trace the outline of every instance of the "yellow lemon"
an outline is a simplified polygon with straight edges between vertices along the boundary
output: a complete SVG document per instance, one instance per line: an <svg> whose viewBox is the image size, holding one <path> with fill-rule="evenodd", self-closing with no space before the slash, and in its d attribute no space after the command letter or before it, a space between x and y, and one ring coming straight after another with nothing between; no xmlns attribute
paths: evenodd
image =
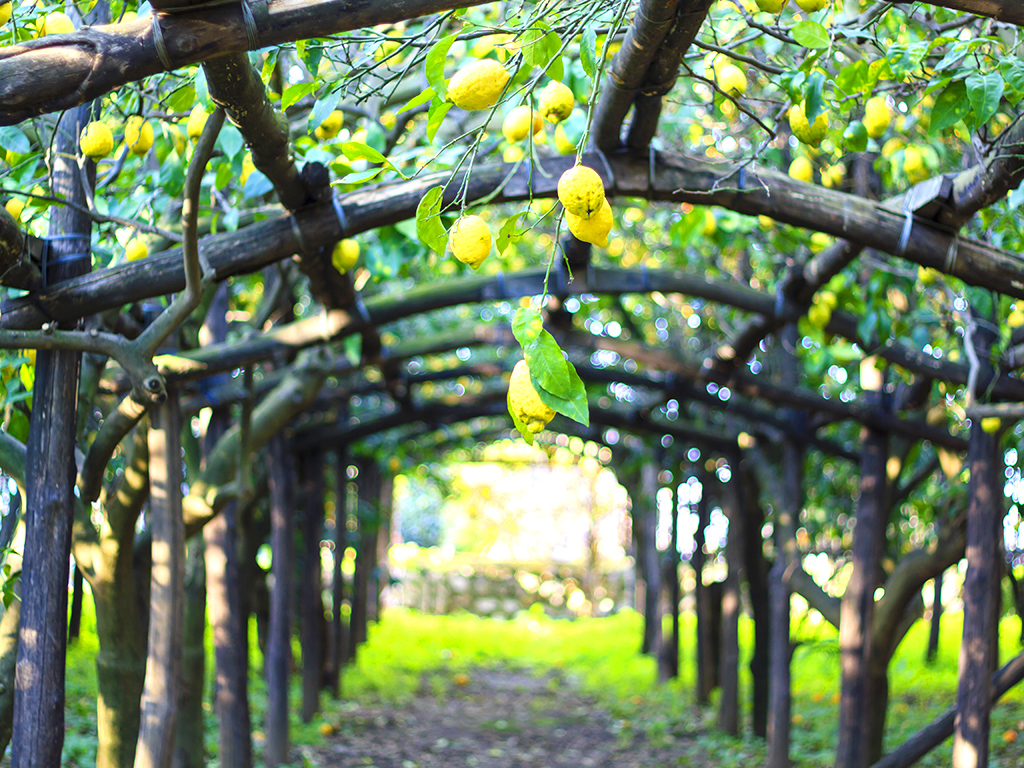
<svg viewBox="0 0 1024 768"><path fill-rule="evenodd" d="M8 2L0 3L0 26L2 26L8 22L12 16L13 4L9 0Z"/></svg>
<svg viewBox="0 0 1024 768"><path fill-rule="evenodd" d="M816 301L807 311L807 321L816 328L824 329L832 318L832 308L826 302Z"/></svg>
<svg viewBox="0 0 1024 768"><path fill-rule="evenodd" d="M921 150L914 146L907 146L904 151L904 157L903 168L904 172L910 181L915 183L922 180L927 177L928 173L924 163L924 158Z"/></svg>
<svg viewBox="0 0 1024 768"><path fill-rule="evenodd" d="M125 125L124 136L125 142L133 153L140 156L145 155L152 146L154 139L154 131L152 125L140 116L136 115L128 118Z"/></svg>
<svg viewBox="0 0 1024 768"><path fill-rule="evenodd" d="M514 367L509 383L508 402L510 408L518 419L531 433L536 434L543 430L546 426L555 416L555 411L543 402L540 398L532 384L529 368L525 360L520 360Z"/></svg>
<svg viewBox="0 0 1024 768"><path fill-rule="evenodd" d="M813 180L813 166L807 157L800 156L793 160L789 167L788 173L793 179L809 183Z"/></svg>
<svg viewBox="0 0 1024 768"><path fill-rule="evenodd" d="M465 687L471 682L470 678L467 674L463 673L458 673L453 676L453 682L457 685L461 687Z"/></svg>
<svg viewBox="0 0 1024 768"><path fill-rule="evenodd" d="M823 170L822 177L822 183L825 187L830 188L839 187L845 178L846 169L842 163L837 163Z"/></svg>
<svg viewBox="0 0 1024 768"><path fill-rule="evenodd" d="M555 146L559 153L565 155L572 154L577 151L577 146L569 138L562 125L557 125L554 132L554 140Z"/></svg>
<svg viewBox="0 0 1024 768"><path fill-rule="evenodd" d="M525 157L525 153L522 147L517 145L510 145L503 150L503 161L507 163L513 163L518 162Z"/></svg>
<svg viewBox="0 0 1024 768"><path fill-rule="evenodd" d="M69 34L75 31L74 25L68 16L61 12L54 12L44 17L38 24L39 37L57 34Z"/></svg>
<svg viewBox="0 0 1024 768"><path fill-rule="evenodd" d="M208 114L201 104L197 104L191 112L188 118L186 126L186 133L189 139L193 141L197 141L201 134L208 118Z"/></svg>
<svg viewBox="0 0 1024 768"><path fill-rule="evenodd" d="M1007 324L1011 329L1015 329L1024 326L1024 310L1019 309L1015 309L1008 314Z"/></svg>
<svg viewBox="0 0 1024 768"><path fill-rule="evenodd" d="M827 113L823 112L816 117L813 125L809 122L805 110L805 103L792 105L788 113L789 125L794 136L800 141L813 147L817 147L825 136L828 130L829 125Z"/></svg>
<svg viewBox="0 0 1024 768"><path fill-rule="evenodd" d="M449 244L453 254L460 261L471 266L473 269L477 269L490 253L492 245L492 235L485 221L477 215L467 215L459 218L453 226L449 234Z"/></svg>
<svg viewBox="0 0 1024 768"><path fill-rule="evenodd" d="M787 0L755 0L758 7L761 11L776 14L780 13L782 9L786 4Z"/></svg>
<svg viewBox="0 0 1024 768"><path fill-rule="evenodd" d="M718 67L715 71L716 77L716 81L720 89L726 94L734 97L742 95L746 92L747 86L747 78L741 69L737 66L731 63Z"/></svg>
<svg viewBox="0 0 1024 768"><path fill-rule="evenodd" d="M318 731L321 736L330 736L335 733L335 729L333 725L327 722L319 723Z"/></svg>
<svg viewBox="0 0 1024 768"><path fill-rule="evenodd" d="M889 158L899 150L905 146L904 142L898 138L891 138L884 143L880 152L881 156L885 158Z"/></svg>
<svg viewBox="0 0 1024 768"><path fill-rule="evenodd" d="M345 238L336 243L332 251L332 264L340 273L344 273L351 269L356 263L360 254L360 246L357 240Z"/></svg>
<svg viewBox="0 0 1024 768"><path fill-rule="evenodd" d="M520 141L532 134L536 134L543 129L543 121L540 115L536 113L528 106L523 105L514 108L507 114L503 122L502 131L507 141L512 142Z"/></svg>
<svg viewBox="0 0 1024 768"><path fill-rule="evenodd" d="M1004 742L1008 744L1016 742L1018 738L1018 734L1016 730L1008 729L1002 734L1002 738Z"/></svg>
<svg viewBox="0 0 1024 768"><path fill-rule="evenodd" d="M577 216L569 212L566 213L566 222L571 233L580 240L596 245L603 248L608 246L608 236L614 223L612 210L608 202L604 200L602 206L595 215L588 219Z"/></svg>
<svg viewBox="0 0 1024 768"><path fill-rule="evenodd" d="M552 80L541 92L539 100L539 110L541 115L550 122L556 124L568 118L573 110L575 102L574 95L571 89L562 83Z"/></svg>
<svg viewBox="0 0 1024 768"><path fill-rule="evenodd" d="M113 135L109 127L101 121L93 121L86 126L80 137L80 147L84 155L93 159L99 159L108 155L114 147Z"/></svg>
<svg viewBox="0 0 1024 768"><path fill-rule="evenodd" d="M137 237L129 241L125 249L125 253L127 261L135 261L147 257L149 253L146 243Z"/></svg>
<svg viewBox="0 0 1024 768"><path fill-rule="evenodd" d="M717 221L713 212L709 209L705 209L705 221L702 230L702 234L706 237L711 237L717 232Z"/></svg>
<svg viewBox="0 0 1024 768"><path fill-rule="evenodd" d="M824 8L828 5L829 0L795 0L796 4L804 11L810 13L816 12Z"/></svg>
<svg viewBox="0 0 1024 768"><path fill-rule="evenodd" d="M589 218L599 211L605 199L604 187L599 175L591 168L581 165L577 165L562 174L557 185L558 198L568 212L583 218Z"/></svg>
<svg viewBox="0 0 1024 768"><path fill-rule="evenodd" d="M335 138L340 131L344 121L344 117L343 112L336 110L330 113L319 126L315 129L314 134L321 141Z"/></svg>
<svg viewBox="0 0 1024 768"><path fill-rule="evenodd" d="M990 434L994 434L998 432L1001 426L1001 421L999 417L986 417L981 420L981 427L984 432Z"/></svg>
<svg viewBox="0 0 1024 768"><path fill-rule="evenodd" d="M832 243L832 237L824 233L820 232L816 232L811 235L809 246L812 253L819 253Z"/></svg>
<svg viewBox="0 0 1024 768"><path fill-rule="evenodd" d="M870 138L878 139L885 133L891 122L892 113L884 97L876 96L869 99L865 105L865 113L863 121Z"/></svg>
<svg viewBox="0 0 1024 768"><path fill-rule="evenodd" d="M257 169L256 168L252 158L251 153L247 153L243 158L239 180L243 188L251 173Z"/></svg>
<svg viewBox="0 0 1024 768"><path fill-rule="evenodd" d="M768 231L774 228L774 219L762 214L758 216L758 221L759 225L762 230Z"/></svg>
<svg viewBox="0 0 1024 768"><path fill-rule="evenodd" d="M18 221L25 207L25 203L23 200L16 198L11 198L4 206L8 214L16 221Z"/></svg>
<svg viewBox="0 0 1024 768"><path fill-rule="evenodd" d="M458 107L467 111L488 109L496 104L510 78L509 74L502 65L492 59L483 59L467 65L458 70L448 83L447 100L451 101Z"/></svg>

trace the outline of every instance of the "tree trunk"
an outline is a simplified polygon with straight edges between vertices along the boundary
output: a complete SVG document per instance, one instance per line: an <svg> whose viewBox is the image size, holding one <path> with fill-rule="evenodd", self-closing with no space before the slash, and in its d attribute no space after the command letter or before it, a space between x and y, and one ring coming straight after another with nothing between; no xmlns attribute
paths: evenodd
<svg viewBox="0 0 1024 768"><path fill-rule="evenodd" d="M269 768L288 762L289 741L288 702L289 669L291 662L290 637L291 619L294 512L290 455L284 434L278 433L269 442L269 474L271 505L271 533L273 585L270 598L270 615L266 659L267 710L265 720L265 741L264 760Z"/></svg>
<svg viewBox="0 0 1024 768"><path fill-rule="evenodd" d="M176 731L172 768L201 768L205 765L204 754L204 721L203 710L205 661L206 587L203 538L197 536L190 541L185 567L183 645L181 689L181 700Z"/></svg>
<svg viewBox="0 0 1024 768"><path fill-rule="evenodd" d="M885 726L889 696L888 667L895 647L887 649L876 648L867 666L867 683L871 696L865 728L865 737L866 765L870 766L879 761L884 753Z"/></svg>
<svg viewBox="0 0 1024 768"><path fill-rule="evenodd" d="M886 433L868 429L862 442L860 490L852 546L852 574L842 598L839 636L842 671L836 768L866 768L869 763L867 731L872 712L879 706L869 685L870 669L873 663L872 630L875 598L885 541L886 511L886 464L888 456L888 437ZM880 381L878 387L863 393L865 400L881 405Z"/></svg>
<svg viewBox="0 0 1024 768"><path fill-rule="evenodd" d="M705 530L709 520L709 494L710 474L706 472L701 472L701 496L697 504L698 525L694 535L695 549L691 560L695 581L696 634L696 700L698 705L707 705L716 682L713 672L712 654L713 650L710 633L711 622L710 599L709 592L703 581L703 574L706 558L704 550L705 542Z"/></svg>
<svg viewBox="0 0 1024 768"><path fill-rule="evenodd" d="M84 579L81 571L76 565L73 572L73 579L72 596L68 626L68 641L70 645L78 639L80 634Z"/></svg>
<svg viewBox="0 0 1024 768"><path fill-rule="evenodd" d="M348 657L348 627L343 615L345 592L344 576L342 566L348 543L348 513L349 509L348 478L348 455L344 447L336 451L334 553L332 596L332 616L328 673L328 679L333 698L338 698L341 693L343 669Z"/></svg>
<svg viewBox="0 0 1024 768"><path fill-rule="evenodd" d="M76 466L74 457L81 353L39 350L36 359L35 382L26 460L25 548L21 580L22 598L13 726L12 765L16 768L56 768L60 763L64 735L65 665L68 612L68 583ZM43 277L45 285L90 271L90 245L91 220L87 213L60 205L51 211L50 228L54 264ZM89 119L89 107L81 107L66 113L57 125L50 185L54 194L78 204L84 203L84 183L76 161L79 133ZM94 164L86 165L94 178Z"/></svg>
<svg viewBox="0 0 1024 768"><path fill-rule="evenodd" d="M302 720L309 723L320 708L319 696L322 668L321 628L323 619L322 578L321 573L320 546L323 530L324 498L324 455L322 450L312 450L299 457L301 464L303 511L303 535L304 551L302 561L302 586L300 596L301 621L300 628L303 679Z"/></svg>
<svg viewBox="0 0 1024 768"><path fill-rule="evenodd" d="M373 568L373 560L376 552L378 508L380 497L380 473L376 464L371 461L360 464L358 479L358 505L357 514L358 526L357 530L358 542L353 583L352 608L350 622L350 660L355 661L358 646L366 641L368 619L371 575Z"/></svg>
<svg viewBox="0 0 1024 768"><path fill-rule="evenodd" d="M181 686L184 583L184 532L181 489L181 418L176 387L170 386L166 403L152 411L149 433L150 525L152 540L149 635L145 682L142 700L139 736L135 757L135 768L168 768L171 762Z"/></svg>
<svg viewBox="0 0 1024 768"><path fill-rule="evenodd" d="M939 649L941 621L943 611L942 596L943 573L941 573L933 579L933 598L928 645L926 652L926 663L931 665L935 660Z"/></svg>
<svg viewBox="0 0 1024 768"><path fill-rule="evenodd" d="M754 734L763 738L767 736L767 724L769 700L769 653L771 633L770 624L769 563L763 553L761 532L766 521L759 499L760 494L755 472L748 459L741 460L740 469L744 483L742 501L744 508L745 529L744 542L744 566L749 590L750 604L754 621L754 648L750 663L752 679L752 726Z"/></svg>
<svg viewBox="0 0 1024 768"><path fill-rule="evenodd" d="M393 493L393 477L390 473L380 477L379 517L374 558L374 570L377 574L374 587L374 604L371 618L375 621L379 621L381 617L383 595L390 585L390 573L388 563L388 557L390 549Z"/></svg>
<svg viewBox="0 0 1024 768"><path fill-rule="evenodd" d="M654 659L659 659L662 645L661 606L661 568L656 538L658 513L657 506L657 481L658 467L652 462L648 461L641 469L640 498L644 536L641 556L644 561L645 583L644 616L644 646Z"/></svg>
<svg viewBox="0 0 1024 768"><path fill-rule="evenodd" d="M664 645L659 666L659 679L663 681L669 679L678 678L679 672L681 583L679 578L678 515L676 496L676 483L673 478L671 489L671 502L670 541L663 571L663 579L668 597L671 621L671 640Z"/></svg>
<svg viewBox="0 0 1024 768"><path fill-rule="evenodd" d="M988 765L990 718L991 675L993 666L993 637L996 631L998 613L996 563L999 553L999 536L1002 519L1002 485L998 435L985 432L976 418L971 428L968 460L970 471L969 496L967 519L967 570L963 591L964 613L964 629L959 661L959 681L952 764L954 768L983 768Z"/></svg>
<svg viewBox="0 0 1024 768"><path fill-rule="evenodd" d="M7 608L1 608L0 625L0 680L13 680L16 666L17 656L21 601L15 598ZM5 716L0 719L0 755L5 752L10 742L12 733L12 719L15 690L12 685L0 686L0 710ZM6 559L6 563L10 564L13 571L20 567L20 558L11 552Z"/></svg>
<svg viewBox="0 0 1024 768"><path fill-rule="evenodd" d="M727 574L723 589L721 646L722 650L720 677L721 681L721 692L718 721L719 729L736 736L740 729L739 700L739 619L741 611L741 587L743 575L744 528L740 507L741 493L738 487L741 481L738 461L733 464L732 480L725 489L722 505L729 524L725 555L727 566Z"/></svg>

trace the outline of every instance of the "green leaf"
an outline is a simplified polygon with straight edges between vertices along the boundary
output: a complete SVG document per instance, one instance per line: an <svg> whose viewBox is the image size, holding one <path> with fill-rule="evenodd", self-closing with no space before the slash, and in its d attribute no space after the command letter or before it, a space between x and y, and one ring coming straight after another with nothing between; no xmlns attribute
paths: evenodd
<svg viewBox="0 0 1024 768"><path fill-rule="evenodd" d="M823 91L825 80L825 75L821 71L815 70L808 76L807 81L804 87L804 108L808 121L812 122L822 113L826 110L827 104L823 97Z"/></svg>
<svg viewBox="0 0 1024 768"><path fill-rule="evenodd" d="M1000 70L1005 82L1019 95L1024 93L1024 62L1016 58L1008 58L1003 60L1000 66Z"/></svg>
<svg viewBox="0 0 1024 768"><path fill-rule="evenodd" d="M543 331L543 322L540 311L533 307L520 307L515 313L512 320L512 328L514 336L523 348L535 341Z"/></svg>
<svg viewBox="0 0 1024 768"><path fill-rule="evenodd" d="M22 131L14 126L5 126L0 128L0 147L6 150L20 154L25 154L29 153L31 149L31 145L28 139Z"/></svg>
<svg viewBox="0 0 1024 768"><path fill-rule="evenodd" d="M585 387L574 367L569 361L565 361L570 380L569 397L561 398L539 387L539 383L531 373L531 381L539 396L542 401L557 412L585 426L589 426L589 410Z"/></svg>
<svg viewBox="0 0 1024 768"><path fill-rule="evenodd" d="M525 210L508 217L499 230L495 245L500 256L513 242L517 242L521 238L523 233L517 230L517 226L520 218L526 214Z"/></svg>
<svg viewBox="0 0 1024 768"><path fill-rule="evenodd" d="M545 72L551 78L556 81L561 82L564 78L565 68L562 56L554 55Z"/></svg>
<svg viewBox="0 0 1024 768"><path fill-rule="evenodd" d="M549 332L543 330L535 341L523 346L524 355L532 377L538 381L543 389L561 398L568 398L570 394L569 388L570 384L565 358L557 342Z"/></svg>
<svg viewBox="0 0 1024 768"><path fill-rule="evenodd" d="M796 24L791 31L792 37L801 45L806 48L813 49L824 49L829 47L830 43L830 38L828 32L824 26L817 22L809 20L805 20Z"/></svg>
<svg viewBox="0 0 1024 768"><path fill-rule="evenodd" d="M261 71L261 80L265 86L268 84L276 67L278 52L279 49L275 47L270 49L264 62Z"/></svg>
<svg viewBox="0 0 1024 768"><path fill-rule="evenodd" d="M173 112L188 112L192 109L196 102L196 91L190 84L175 91L168 100L168 107Z"/></svg>
<svg viewBox="0 0 1024 768"><path fill-rule="evenodd" d="M985 74L976 72L967 77L966 82L967 93L972 109L969 115L972 119L975 126L983 125L995 114L1003 94L1004 82L1001 75L995 71Z"/></svg>
<svg viewBox="0 0 1024 768"><path fill-rule="evenodd" d="M580 44L580 61L585 72L592 81L595 78L598 65L596 47L596 34L593 27L589 27L582 33Z"/></svg>
<svg viewBox="0 0 1024 768"><path fill-rule="evenodd" d="M429 190L423 197L417 207L416 220L416 227L421 243L443 256L447 241L447 232L439 219L443 195L443 186L438 186Z"/></svg>
<svg viewBox="0 0 1024 768"><path fill-rule="evenodd" d="M261 196L268 193L273 190L273 186L269 179L261 172L257 170L251 172L246 180L243 191L243 199L249 199Z"/></svg>
<svg viewBox="0 0 1024 768"><path fill-rule="evenodd" d="M558 36L544 22L537 22L534 27L526 31L522 36L522 51L524 64L529 68L536 67L547 69L552 58L556 56L561 46L561 42Z"/></svg>
<svg viewBox="0 0 1024 768"><path fill-rule="evenodd" d="M434 99L431 104L428 114L428 119L426 135L429 142L433 142L435 136L448 112L454 104L450 102Z"/></svg>
<svg viewBox="0 0 1024 768"><path fill-rule="evenodd" d="M972 108L967 97L966 86L963 81L955 81L947 86L936 98L930 117L929 132L933 135L953 125L965 117Z"/></svg>
<svg viewBox="0 0 1024 768"><path fill-rule="evenodd" d="M458 37L457 33L445 37L437 41L428 52L425 59L425 69L428 82L437 96L443 100L447 94L447 83L445 79L445 65L448 52L451 46Z"/></svg>
<svg viewBox="0 0 1024 768"><path fill-rule="evenodd" d="M394 171L404 179L409 178L404 174L387 159L382 153L370 146L361 142L349 141L341 145L342 153L350 160L366 159L371 162L380 163Z"/></svg>
<svg viewBox="0 0 1024 768"><path fill-rule="evenodd" d="M339 88L322 96L316 101L307 121L307 131L312 134L335 109L340 101L341 93Z"/></svg>
<svg viewBox="0 0 1024 768"><path fill-rule="evenodd" d="M397 111L396 115L408 110L413 109L434 99L436 95L433 88L427 88L422 92L411 100Z"/></svg>
<svg viewBox="0 0 1024 768"><path fill-rule="evenodd" d="M324 45L318 41L305 40L296 42L296 52L300 59L314 78L318 76L319 68L324 52Z"/></svg>
<svg viewBox="0 0 1024 768"><path fill-rule="evenodd" d="M529 445L533 445L534 441L534 435L529 431L524 423L519 420L512 406L509 394L507 394L506 400L507 408L516 428L520 433Z"/></svg>
<svg viewBox="0 0 1024 768"><path fill-rule="evenodd" d="M861 59L853 63L842 68L837 75L835 81L836 87L845 94L852 94L862 90L870 84L869 67L866 61Z"/></svg>
<svg viewBox="0 0 1024 768"><path fill-rule="evenodd" d="M231 158L235 157L240 153L244 146L244 141L239 130L234 126L229 124L225 124L219 135L216 143L226 157Z"/></svg>
<svg viewBox="0 0 1024 768"><path fill-rule="evenodd" d="M315 82L303 82L290 85L284 89L281 98L281 111L285 110L289 107L314 91L317 87Z"/></svg>

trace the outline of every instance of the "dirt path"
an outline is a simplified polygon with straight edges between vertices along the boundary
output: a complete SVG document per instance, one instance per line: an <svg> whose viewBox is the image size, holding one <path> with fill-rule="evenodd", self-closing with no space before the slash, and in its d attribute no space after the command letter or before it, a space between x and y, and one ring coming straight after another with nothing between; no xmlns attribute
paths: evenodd
<svg viewBox="0 0 1024 768"><path fill-rule="evenodd" d="M617 768L678 766L686 739L666 737L655 746L641 734L634 734L628 722L617 720L555 673L539 676L513 669L476 669L464 676L433 677L424 682L412 703L397 708L363 707L346 715L338 732L307 756L314 764L336 768L375 766L379 768L452 768L459 765L481 768Z"/></svg>

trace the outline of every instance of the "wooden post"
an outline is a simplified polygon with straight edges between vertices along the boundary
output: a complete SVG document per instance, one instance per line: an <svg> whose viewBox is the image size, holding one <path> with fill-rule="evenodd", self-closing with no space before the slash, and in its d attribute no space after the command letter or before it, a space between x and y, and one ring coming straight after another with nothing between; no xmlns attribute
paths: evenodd
<svg viewBox="0 0 1024 768"><path fill-rule="evenodd" d="M697 529L694 535L695 549L691 559L695 580L696 634L696 700L699 705L708 705L711 692L715 686L712 657L712 646L710 633L711 611L709 591L703 582L703 574L706 558L704 550L705 543L705 530L709 520L709 505L708 492L710 481L710 474L703 469L700 473L701 496L696 505L698 520Z"/></svg>
<svg viewBox="0 0 1024 768"><path fill-rule="evenodd" d="M76 467L74 457L81 353L39 350L36 358L35 381L26 460L25 547L21 583L21 612L15 684L12 763L16 768L56 768L60 763L64 734L64 701L69 567ZM58 205L50 213L50 267L43 279L51 283L89 272L91 264L90 245L91 220L86 212ZM52 155L51 185L53 193L81 206L84 202L84 184L76 159L79 133L89 119L89 107L80 107L65 114L58 124ZM88 176L94 177L94 164L87 163Z"/></svg>
<svg viewBox="0 0 1024 768"><path fill-rule="evenodd" d="M324 498L324 455L322 450L315 449L300 456L302 481L303 529L302 587L300 591L300 608L301 612L300 635L303 677L302 720L309 723L320 708L319 694L321 678L323 651L321 641L321 629L323 618L323 611L320 545L323 530Z"/></svg>
<svg viewBox="0 0 1024 768"><path fill-rule="evenodd" d="M369 612L370 581L376 550L376 533L377 507L380 497L380 473L376 464L370 461L360 463L357 484L358 491L357 528L358 544L353 583L352 606L350 622L350 660L355 660L358 646L366 641Z"/></svg>
<svg viewBox="0 0 1024 768"><path fill-rule="evenodd" d="M941 617L943 612L942 595L943 573L941 572L933 578L933 596L928 645L926 652L926 663L930 664L934 662L938 652L940 639Z"/></svg>
<svg viewBox="0 0 1024 768"><path fill-rule="evenodd" d="M646 461L641 469L640 498L644 536L640 555L644 561L645 583L644 614L644 645L655 660L659 658L663 641L661 622L661 570L656 537L658 512L656 499L658 487L657 479L658 467L653 461Z"/></svg>
<svg viewBox="0 0 1024 768"><path fill-rule="evenodd" d="M176 387L169 386L167 401L152 411L149 434L150 522L152 555L148 652L139 736L134 763L135 768L167 768L171 762L179 701L182 655L185 554L181 488L182 483L181 420Z"/></svg>
<svg viewBox="0 0 1024 768"><path fill-rule="evenodd" d="M719 704L719 728L727 733L735 735L739 733L739 620L741 609L741 589L743 565L743 521L739 506L740 498L739 486L740 478L738 462L734 460L732 466L732 477L724 490L722 507L729 524L725 555L727 564L727 574L723 591L721 646L722 650L720 675L721 693Z"/></svg>
<svg viewBox="0 0 1024 768"><path fill-rule="evenodd" d="M68 643L74 643L79 637L80 633L84 580L82 572L76 565L73 571L73 587L69 621L68 624Z"/></svg>
<svg viewBox="0 0 1024 768"><path fill-rule="evenodd" d="M763 553L763 539L761 533L765 523L765 516L759 500L760 493L755 471L748 458L744 457L739 460L739 471L741 476L740 493L740 507L744 522L744 569L749 592L749 601L754 621L754 647L749 666L752 679L752 730L756 736L766 737L769 700L769 651L771 634L770 625L770 598L768 580L770 565Z"/></svg>
<svg viewBox="0 0 1024 768"><path fill-rule="evenodd" d="M273 587L270 598L270 613L265 672L268 702L265 723L265 741L264 760L269 768L288 762L289 738L288 711L288 688L291 657L290 645L293 547L294 514L290 455L283 435L279 433L269 441L269 473L271 512L271 534Z"/></svg>
<svg viewBox="0 0 1024 768"><path fill-rule="evenodd" d="M999 451L999 434L984 431L978 418L972 423L969 441L968 462L970 472L966 551L967 569L963 590L964 628L959 663L959 680L952 761L953 768L984 768L988 765L991 695L991 675L993 667L993 638L997 632L999 572L998 568L1000 527L1003 519L1001 462ZM978 349L979 357L987 360L992 339L987 333Z"/></svg>
<svg viewBox="0 0 1024 768"><path fill-rule="evenodd" d="M204 555L205 545L203 538L196 536L189 541L185 563L185 578L183 592L183 635L181 689L172 763L172 768L201 768L205 765L204 754L204 702L206 603L206 579Z"/></svg>
<svg viewBox="0 0 1024 768"><path fill-rule="evenodd" d="M841 602L839 637L841 656L841 693L836 768L866 768L872 756L871 736L872 708L880 705L875 698L870 679L874 651L872 644L875 597L884 546L888 507L886 465L888 457L888 434L865 426L861 443L860 487L852 547L852 572ZM877 408L883 407L883 375L875 366L877 359L868 358L861 362L862 400Z"/></svg>
<svg viewBox="0 0 1024 768"><path fill-rule="evenodd" d="M348 626L343 617L345 594L344 576L342 566L348 543L348 469L349 463L346 447L342 446L336 452L335 497L334 562L332 592L332 629L330 634L331 646L329 654L329 680L333 697L338 698L341 692L343 669L348 657Z"/></svg>
<svg viewBox="0 0 1024 768"><path fill-rule="evenodd" d="M679 576L678 519L677 496L676 492L677 482L674 475L669 486L671 498L670 545L664 573L670 605L671 625L671 640L662 651L663 663L660 668L662 672L662 679L679 678L680 620L681 584Z"/></svg>

